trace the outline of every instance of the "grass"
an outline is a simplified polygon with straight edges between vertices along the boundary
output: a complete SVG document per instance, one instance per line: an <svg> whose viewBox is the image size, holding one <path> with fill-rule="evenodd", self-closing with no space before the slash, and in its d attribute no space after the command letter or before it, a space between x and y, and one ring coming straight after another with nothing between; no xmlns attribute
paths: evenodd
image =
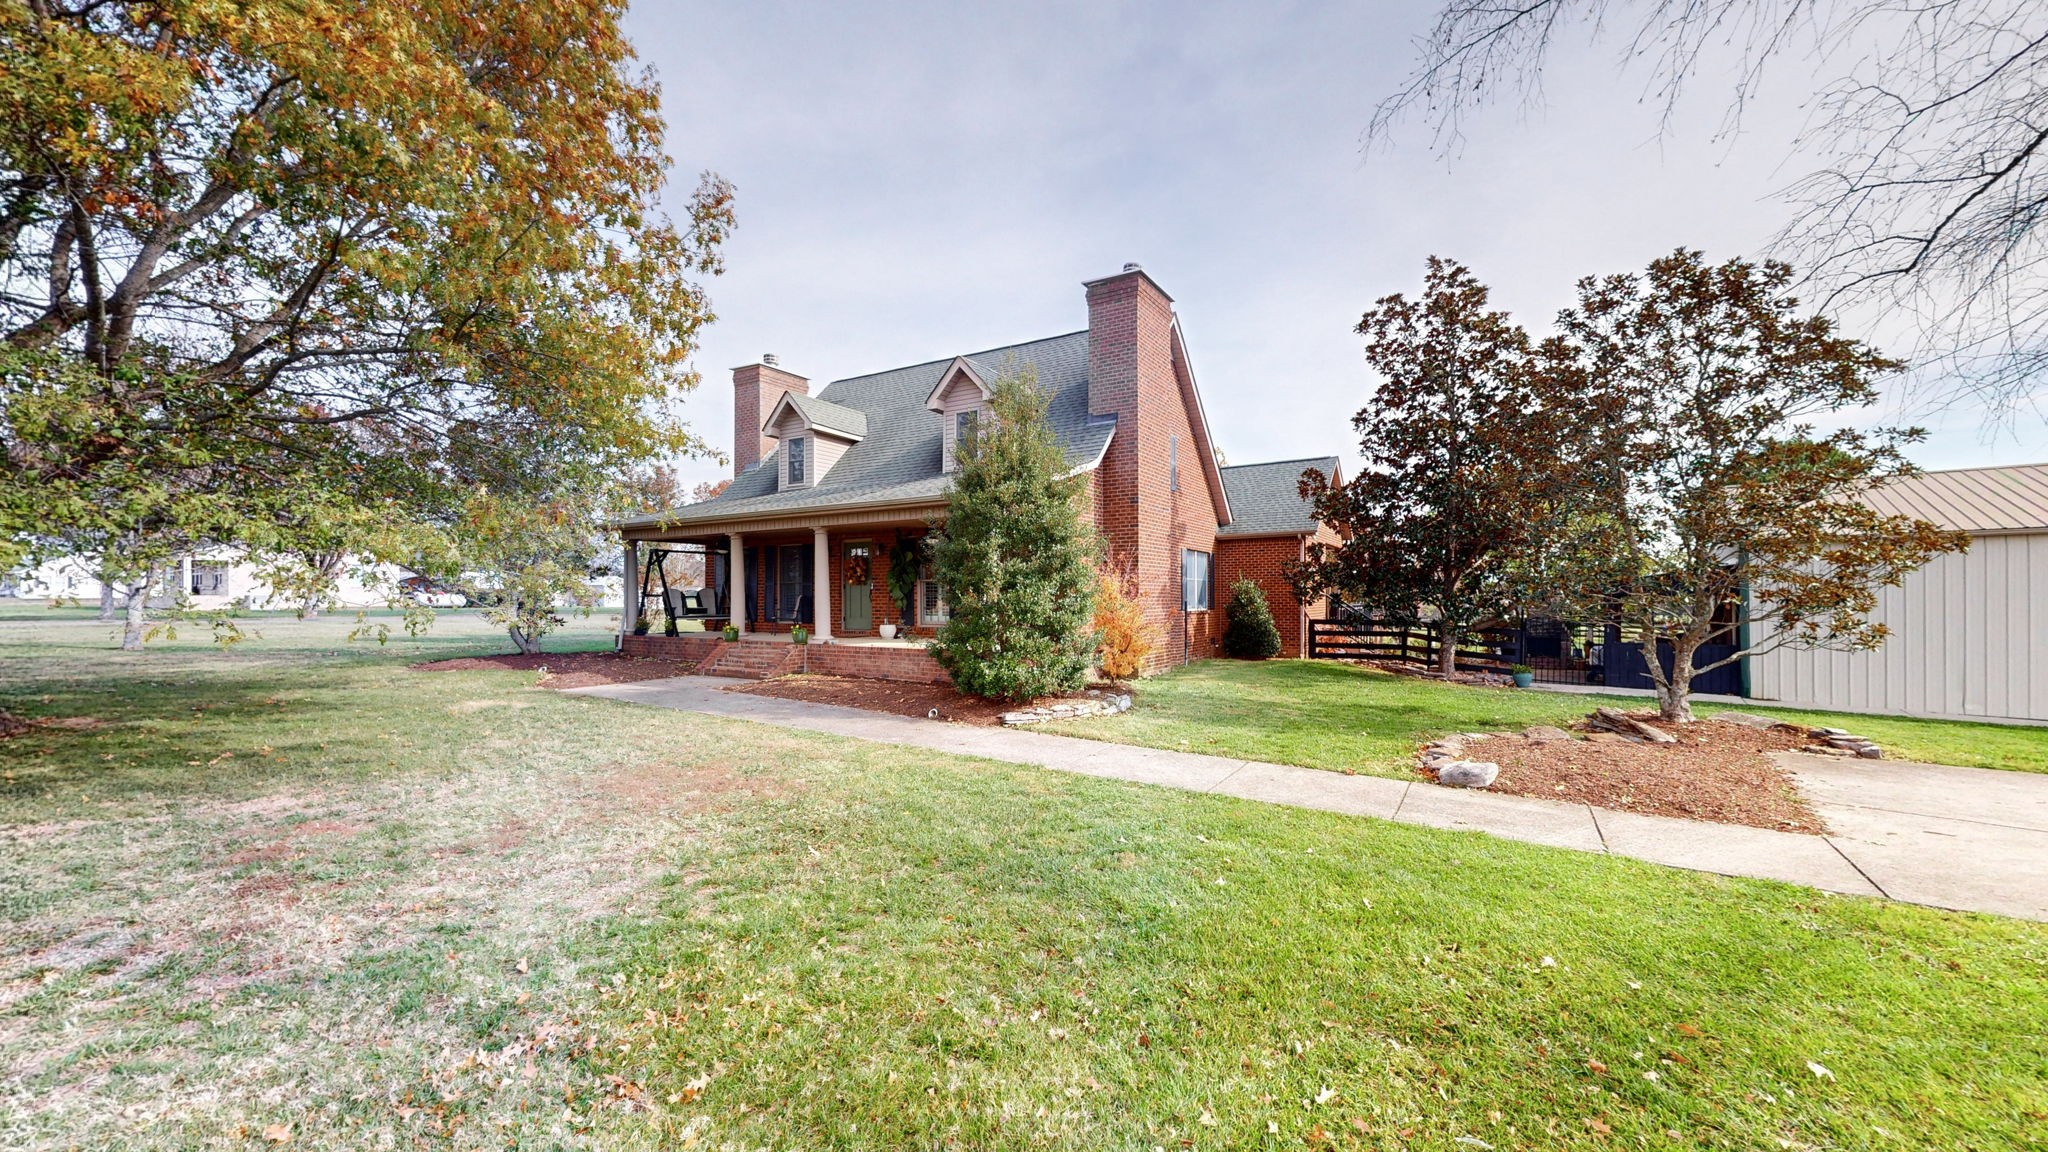
<svg viewBox="0 0 2048 1152"><path fill-rule="evenodd" d="M1489 839L1111 782L541 692L527 673L409 673L404 663L503 645L460 621L425 642L349 648L337 624L269 623L245 649L219 654L189 643L123 658L89 620L0 619L0 704L34 716L97 716L94 730L42 730L6 744L0 811L0 1147L292 1147L1177 1148L1772 1148L2028 1148L2044 1132L2048 926L1845 898Z"/></svg>
<svg viewBox="0 0 2048 1152"><path fill-rule="evenodd" d="M1262 662L1203 661L1143 682L1134 709L1122 715L1061 722L1059 732L1109 741L1404 778L1412 776L1415 744L1424 738L1455 731L1514 730L1533 724L1559 724L1585 715L1601 703L1636 710L1650 703L1641 697L1597 696L1448 685L1325 661L1286 660ZM1742 710L1813 725L1840 727L1877 740L1893 758L1978 767L2048 773L2048 728L1911 718L1837 714L1743 705ZM1728 705L1698 704L1701 716L1731 709Z"/></svg>

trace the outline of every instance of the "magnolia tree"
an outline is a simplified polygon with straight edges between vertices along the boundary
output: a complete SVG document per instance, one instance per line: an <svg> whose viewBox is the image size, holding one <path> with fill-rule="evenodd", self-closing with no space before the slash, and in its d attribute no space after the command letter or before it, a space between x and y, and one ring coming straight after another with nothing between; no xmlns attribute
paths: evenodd
<svg viewBox="0 0 2048 1152"><path fill-rule="evenodd" d="M1314 470L1303 476L1302 495L1314 502L1317 519L1340 530L1342 543L1311 545L1305 561L1289 566L1288 577L1303 604L1332 594L1392 621L1430 626L1439 636L1439 671L1452 674L1459 640L1475 627L1515 612L1521 568L1543 526L1558 514L1563 480L1559 411L1540 387L1545 378L1530 371L1531 342L1506 313L1487 309L1488 291L1462 265L1431 256L1421 297L1387 296L1364 315L1356 330L1366 338L1366 359L1381 380L1353 421L1366 464L1341 487Z"/></svg>
<svg viewBox="0 0 2048 1152"><path fill-rule="evenodd" d="M962 692L1011 701L1078 689L1085 684L1094 647L1090 626L1098 579L1090 563L1096 541L1081 517L1082 480L1074 474L1046 419L1047 397L1028 368L1006 373L993 384L992 420L962 444L943 529L932 546L933 572L945 591L951 613L930 648Z"/></svg>
<svg viewBox="0 0 2048 1152"><path fill-rule="evenodd" d="M1573 516L1545 536L1541 566L1554 611L1618 624L1637 637L1666 720L1690 720L1691 681L1701 673L1783 645L1871 648L1885 640L1886 626L1868 619L1878 593L1939 553L1965 548L1968 537L1910 517L1881 514L1857 497L1913 470L1899 449L1923 435L1918 429L1819 431L1815 421L1877 400L1874 382L1901 367L1859 341L1837 335L1828 319L1804 313L1787 288L1794 274L1786 264L1737 260L1709 266L1698 252L1682 250L1653 262L1644 274L1585 279L1542 356L1546 390L1585 417L1568 439L1582 450Z"/></svg>

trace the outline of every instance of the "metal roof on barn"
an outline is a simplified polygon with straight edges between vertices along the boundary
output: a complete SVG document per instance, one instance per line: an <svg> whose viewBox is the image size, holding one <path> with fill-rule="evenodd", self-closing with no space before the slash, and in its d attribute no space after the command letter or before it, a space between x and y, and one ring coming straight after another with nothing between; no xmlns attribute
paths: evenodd
<svg viewBox="0 0 2048 1152"><path fill-rule="evenodd" d="M1913 516L1950 529L1978 533L2020 533L2048 531L2048 463L2011 466L1972 468L1924 472L1890 482L1863 495L1862 501L1884 514Z"/></svg>

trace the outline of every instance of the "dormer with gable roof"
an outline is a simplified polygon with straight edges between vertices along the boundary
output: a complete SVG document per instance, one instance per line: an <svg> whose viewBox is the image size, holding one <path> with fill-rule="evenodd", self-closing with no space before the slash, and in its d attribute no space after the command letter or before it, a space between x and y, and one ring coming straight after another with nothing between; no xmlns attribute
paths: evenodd
<svg viewBox="0 0 2048 1152"><path fill-rule="evenodd" d="M938 415L940 421L942 473L956 472L959 464L958 447L989 416L992 385L966 356L956 358L942 370L938 382L927 397L925 407Z"/></svg>
<svg viewBox="0 0 2048 1152"><path fill-rule="evenodd" d="M762 434L778 443L773 459L776 469L776 489L781 492L813 487L825 478L849 448L865 439L869 427L866 413L795 391L783 394L762 426Z"/></svg>

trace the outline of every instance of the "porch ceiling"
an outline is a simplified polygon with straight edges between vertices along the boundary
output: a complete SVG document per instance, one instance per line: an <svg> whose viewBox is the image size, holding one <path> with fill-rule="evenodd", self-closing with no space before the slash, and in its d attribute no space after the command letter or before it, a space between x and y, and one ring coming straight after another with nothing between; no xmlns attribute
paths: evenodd
<svg viewBox="0 0 2048 1152"><path fill-rule="evenodd" d="M761 519L737 519L729 521L699 521L667 528L654 525L635 526L624 529L623 537L628 540L653 542L722 543L729 534L762 535L809 533L821 527L837 533L861 530L889 531L926 528L932 517L943 513L945 504L933 504L830 512L820 511L806 515Z"/></svg>

